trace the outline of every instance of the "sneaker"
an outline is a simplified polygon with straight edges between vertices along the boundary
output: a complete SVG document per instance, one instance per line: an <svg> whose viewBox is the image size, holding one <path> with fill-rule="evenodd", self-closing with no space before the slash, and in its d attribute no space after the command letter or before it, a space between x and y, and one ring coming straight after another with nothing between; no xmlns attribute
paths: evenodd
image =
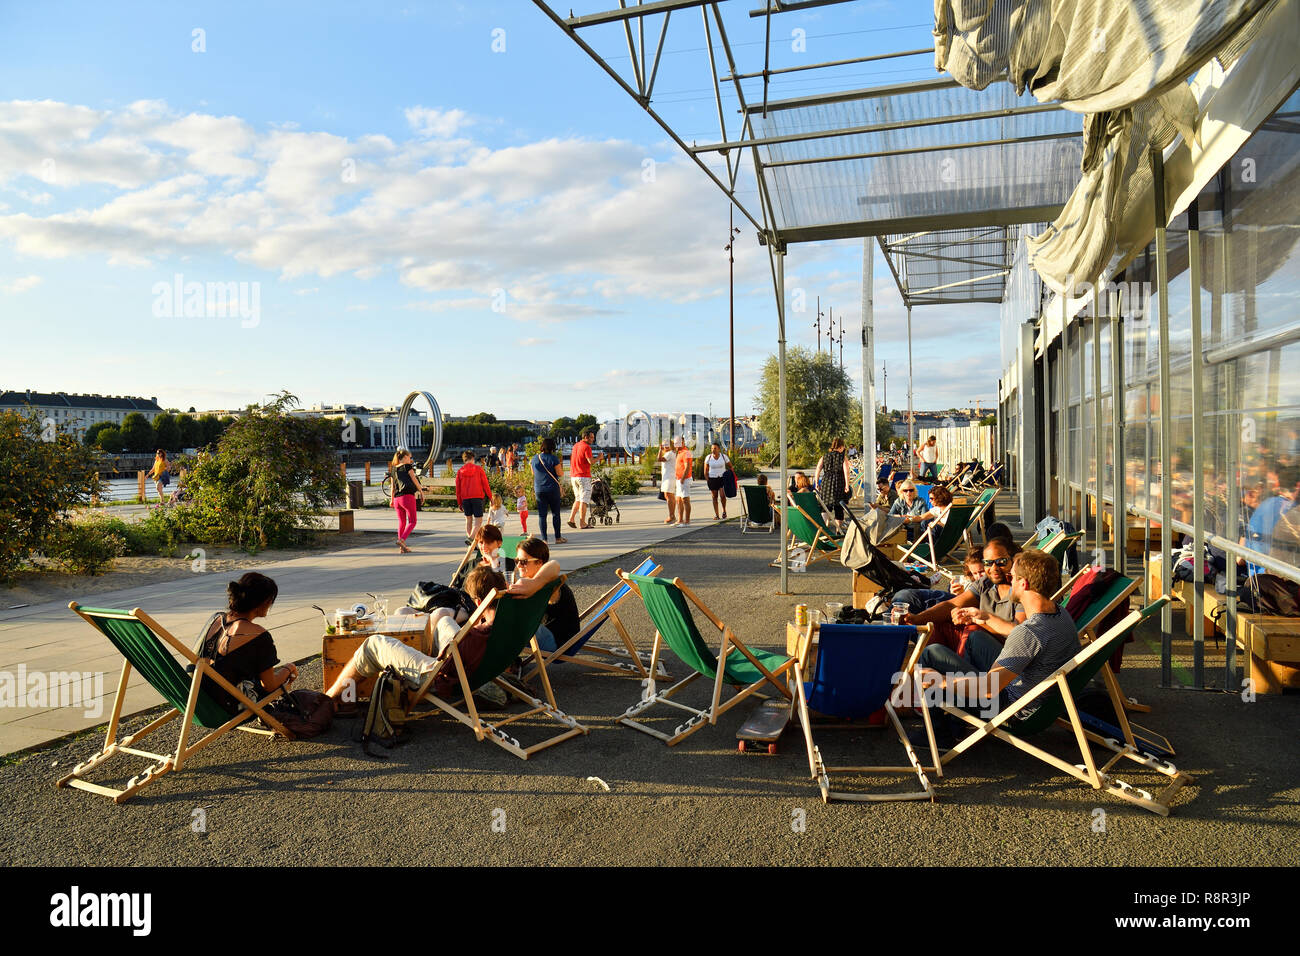
<svg viewBox="0 0 1300 956"><path fill-rule="evenodd" d="M489 682L476 689L473 694L476 699L483 701L497 708L502 708L507 704L509 697L503 689L493 682Z"/></svg>
<svg viewBox="0 0 1300 956"><path fill-rule="evenodd" d="M929 755L929 741L923 727L907 731L908 740L916 751L919 759ZM940 726L935 726L935 738L936 748L940 756L944 755L953 749L955 742L950 735L945 734Z"/></svg>

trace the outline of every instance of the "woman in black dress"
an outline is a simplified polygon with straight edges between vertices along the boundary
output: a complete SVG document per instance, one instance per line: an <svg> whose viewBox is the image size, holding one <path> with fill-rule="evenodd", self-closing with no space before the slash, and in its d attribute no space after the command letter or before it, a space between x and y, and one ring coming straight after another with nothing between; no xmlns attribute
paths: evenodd
<svg viewBox="0 0 1300 956"><path fill-rule="evenodd" d="M827 512L833 512L836 521L842 521L845 516L843 505L848 501L849 476L845 441L837 436L831 441L829 449L818 462L815 481L818 491L818 496Z"/></svg>
<svg viewBox="0 0 1300 956"><path fill-rule="evenodd" d="M253 697L258 700L297 677L297 668L293 663L277 666L278 655L269 631L254 623L255 619L266 617L278 594L278 586L270 577L254 572L248 572L228 585L228 610L214 618L205 637L203 655L212 659L214 670L236 687L246 681L252 683ZM209 678L204 681L204 689L233 716L239 712L241 706L225 688Z"/></svg>

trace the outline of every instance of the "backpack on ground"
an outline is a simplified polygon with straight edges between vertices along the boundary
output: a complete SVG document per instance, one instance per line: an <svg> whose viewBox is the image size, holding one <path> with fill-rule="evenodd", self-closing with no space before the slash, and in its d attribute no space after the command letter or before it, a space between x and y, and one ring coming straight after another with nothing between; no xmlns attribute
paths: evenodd
<svg viewBox="0 0 1300 956"><path fill-rule="evenodd" d="M377 759L387 759L384 755L372 752L369 745L373 742L390 749L402 742L407 718L404 703L405 687L397 671L390 666L384 668L376 678L371 694L368 708L361 730L360 741L363 753Z"/></svg>
<svg viewBox="0 0 1300 956"><path fill-rule="evenodd" d="M265 708L268 714L280 722L292 736L288 739L306 739L319 736L330 728L335 712L335 704L332 698L319 691L307 689L288 691Z"/></svg>

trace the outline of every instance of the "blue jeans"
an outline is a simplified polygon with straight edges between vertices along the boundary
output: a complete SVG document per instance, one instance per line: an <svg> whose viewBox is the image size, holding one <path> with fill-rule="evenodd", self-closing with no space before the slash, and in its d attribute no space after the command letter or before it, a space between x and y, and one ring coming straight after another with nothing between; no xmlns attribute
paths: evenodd
<svg viewBox="0 0 1300 956"><path fill-rule="evenodd" d="M946 645L930 644L922 651L919 663L921 667L935 670L947 674L978 672L985 675L992 669L1002 650L1002 644L988 632L974 629L969 635L965 648L965 653L960 655ZM970 729L954 718L944 715L949 719L936 722L936 738L948 738L948 743L957 732L963 735ZM997 712L1010 708L1011 702L1004 688L998 695ZM977 701L960 708L976 716L980 716L981 707Z"/></svg>
<svg viewBox="0 0 1300 956"><path fill-rule="evenodd" d="M924 479L927 477L934 479L938 479L938 468L937 463L922 463L918 476L919 478Z"/></svg>
<svg viewBox="0 0 1300 956"><path fill-rule="evenodd" d="M546 626L540 626L536 632L536 636L539 645L543 652L548 653L554 652L558 646L556 641L551 631Z"/></svg>
<svg viewBox="0 0 1300 956"><path fill-rule="evenodd" d="M891 604L903 603L908 605L909 613L917 614L942 601L950 599L953 595L948 592L934 589L913 589L909 588L897 591L891 600Z"/></svg>
<svg viewBox="0 0 1300 956"><path fill-rule="evenodd" d="M558 487L544 491L535 490L535 494L539 513L539 535L543 541L547 541L546 526L548 512L551 516L554 530L554 538L560 538L561 504L561 496Z"/></svg>

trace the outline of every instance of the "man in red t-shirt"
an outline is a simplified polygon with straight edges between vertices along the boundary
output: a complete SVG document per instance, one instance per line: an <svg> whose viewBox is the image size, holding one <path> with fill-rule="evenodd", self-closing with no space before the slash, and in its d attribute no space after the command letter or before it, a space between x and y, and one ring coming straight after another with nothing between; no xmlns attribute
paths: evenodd
<svg viewBox="0 0 1300 956"><path fill-rule="evenodd" d="M591 467L593 455L590 443L595 437L595 430L587 429L571 452L570 473L575 501L568 520L569 527L592 528L588 520L588 515L591 499ZM579 519L575 525L575 518Z"/></svg>
<svg viewBox="0 0 1300 956"><path fill-rule="evenodd" d="M462 455L463 465L456 471L455 480L456 501L466 517L466 545L473 541L483 523L485 501L490 500L491 492L488 477L481 467L475 463L475 454L468 450Z"/></svg>

